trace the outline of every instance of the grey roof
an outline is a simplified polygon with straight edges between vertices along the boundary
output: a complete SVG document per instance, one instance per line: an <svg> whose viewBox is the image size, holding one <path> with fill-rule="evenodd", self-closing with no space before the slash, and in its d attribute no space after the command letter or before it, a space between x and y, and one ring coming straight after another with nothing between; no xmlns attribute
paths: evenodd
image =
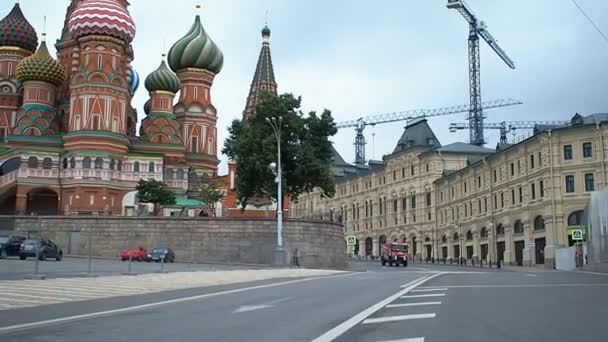
<svg viewBox="0 0 608 342"><path fill-rule="evenodd" d="M586 124L593 124L597 122L603 122L608 121L608 113L593 113L595 114L588 115L583 117L583 123Z"/></svg>
<svg viewBox="0 0 608 342"><path fill-rule="evenodd" d="M353 167L354 165L347 163L339 153L334 147L332 143L331 147L332 149L332 155L331 160L334 166L348 166Z"/></svg>
<svg viewBox="0 0 608 342"><path fill-rule="evenodd" d="M442 175L443 177L448 176L457 172L458 172L458 170L454 170L444 169L443 171L443 175Z"/></svg>
<svg viewBox="0 0 608 342"><path fill-rule="evenodd" d="M406 127L393 152L394 153L400 152L415 147L427 147L436 148L441 147L441 144L428 124L426 119L422 119L411 124Z"/></svg>
<svg viewBox="0 0 608 342"><path fill-rule="evenodd" d="M436 148L432 151L435 151L445 153L472 153L483 154L494 153L495 150L483 147L461 142L456 142L440 147Z"/></svg>

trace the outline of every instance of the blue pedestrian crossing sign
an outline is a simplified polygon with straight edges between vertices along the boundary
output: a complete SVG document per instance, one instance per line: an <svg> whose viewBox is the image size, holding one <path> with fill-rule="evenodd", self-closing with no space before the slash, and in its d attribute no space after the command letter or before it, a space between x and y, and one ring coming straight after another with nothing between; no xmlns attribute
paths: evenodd
<svg viewBox="0 0 608 342"><path fill-rule="evenodd" d="M583 230L581 229L573 229L571 230L572 240L577 241L582 241L583 239Z"/></svg>
<svg viewBox="0 0 608 342"><path fill-rule="evenodd" d="M348 235L347 234L346 239L347 246L355 246L356 244L356 236L354 235Z"/></svg>

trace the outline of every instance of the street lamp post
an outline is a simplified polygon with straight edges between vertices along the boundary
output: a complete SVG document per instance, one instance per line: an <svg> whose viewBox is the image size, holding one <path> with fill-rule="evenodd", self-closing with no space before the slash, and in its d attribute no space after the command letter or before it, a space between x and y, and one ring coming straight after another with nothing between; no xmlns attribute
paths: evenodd
<svg viewBox="0 0 608 342"><path fill-rule="evenodd" d="M282 179L281 156L281 135L282 117L277 118L273 117L272 119L266 117L265 122L271 126L275 134L277 142L277 163L272 162L269 166L275 176L275 181L277 184L277 244L274 255L274 265L285 265L285 251L283 247L282 230L283 217L282 202Z"/></svg>
<svg viewBox="0 0 608 342"><path fill-rule="evenodd" d="M458 231L458 235L459 251L459 257L458 264L463 264L463 256L462 241L462 237L461 224L456 224L455 227Z"/></svg>

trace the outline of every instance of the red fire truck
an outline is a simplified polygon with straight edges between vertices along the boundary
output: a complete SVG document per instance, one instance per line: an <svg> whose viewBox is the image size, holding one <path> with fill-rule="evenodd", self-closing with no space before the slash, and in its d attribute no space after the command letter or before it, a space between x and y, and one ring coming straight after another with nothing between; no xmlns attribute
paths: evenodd
<svg viewBox="0 0 608 342"><path fill-rule="evenodd" d="M388 263L390 266L402 264L405 267L407 267L409 254L409 247L407 243L395 242L390 242L382 245L381 254L381 262L383 267Z"/></svg>

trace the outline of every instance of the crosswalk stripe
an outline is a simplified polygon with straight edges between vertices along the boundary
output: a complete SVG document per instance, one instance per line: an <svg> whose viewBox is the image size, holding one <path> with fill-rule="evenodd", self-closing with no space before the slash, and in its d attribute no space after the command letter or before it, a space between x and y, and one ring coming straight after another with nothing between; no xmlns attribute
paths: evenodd
<svg viewBox="0 0 608 342"><path fill-rule="evenodd" d="M396 304L392 304L385 306L388 308L408 307L415 306L435 305L440 305L443 303L441 302L419 302L415 303L410 303Z"/></svg>
<svg viewBox="0 0 608 342"><path fill-rule="evenodd" d="M419 295L408 295L400 297L403 299L414 298L434 297L442 297L446 295L444 294L423 294Z"/></svg>
<svg viewBox="0 0 608 342"><path fill-rule="evenodd" d="M417 338L410 338L394 340L378 341L379 342L424 342L424 337L419 337Z"/></svg>
<svg viewBox="0 0 608 342"><path fill-rule="evenodd" d="M11 293L16 293L29 294L38 293L46 295L60 295L58 296L65 295L71 297L82 298L86 299L87 298L95 298L101 296L100 294L85 294L81 292L76 293L72 290L68 289L59 290L41 289L34 289L28 288L30 289L11 289Z"/></svg>
<svg viewBox="0 0 608 342"><path fill-rule="evenodd" d="M50 297L42 295L34 294L25 294L10 292L3 292L2 294L5 296L21 297L28 298L34 298L43 300L62 301L68 301L73 300L73 298L61 297Z"/></svg>
<svg viewBox="0 0 608 342"><path fill-rule="evenodd" d="M410 291L413 292L424 292L441 291L446 291L449 289L445 288L429 288L427 289L417 289Z"/></svg>
<svg viewBox="0 0 608 342"><path fill-rule="evenodd" d="M434 318L436 315L435 313L431 313L429 314L415 314L409 315L391 316L374 318L370 318L363 321L362 324L369 324L378 323L391 322L407 320L418 319L430 318Z"/></svg>

